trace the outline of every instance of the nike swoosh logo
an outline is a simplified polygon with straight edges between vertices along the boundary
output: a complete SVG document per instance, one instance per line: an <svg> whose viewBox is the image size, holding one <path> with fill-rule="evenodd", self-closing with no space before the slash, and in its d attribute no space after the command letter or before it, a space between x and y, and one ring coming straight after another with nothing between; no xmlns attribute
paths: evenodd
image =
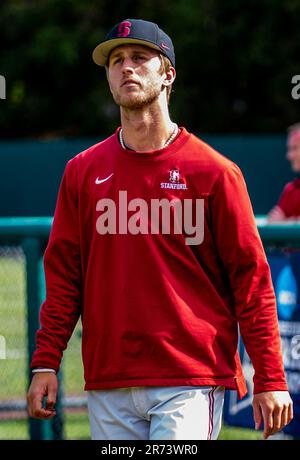
<svg viewBox="0 0 300 460"><path fill-rule="evenodd" d="M161 45L161 47L165 49L170 50L170 48L162 42Z"/></svg>
<svg viewBox="0 0 300 460"><path fill-rule="evenodd" d="M96 178L95 183L96 185L97 183L97 185L102 183L110 179L114 174L115 173L111 173L109 176L103 179L99 179L99 177Z"/></svg>

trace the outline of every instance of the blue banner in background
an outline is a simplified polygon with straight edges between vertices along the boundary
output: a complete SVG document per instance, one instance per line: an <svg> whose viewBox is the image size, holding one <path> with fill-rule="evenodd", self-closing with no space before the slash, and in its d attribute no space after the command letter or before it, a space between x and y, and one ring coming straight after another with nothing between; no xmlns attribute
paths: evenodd
<svg viewBox="0 0 300 460"><path fill-rule="evenodd" d="M294 405L294 418L290 424L286 426L283 432L294 437L300 438L300 252L273 253L268 255L268 257L277 303L279 326L280 331L285 372L289 389ZM224 423L227 425L250 428L254 428L253 412L252 408L253 390L253 377L254 371L251 362L240 338L239 348L241 360L248 390L248 394L242 400L238 400L237 391L227 391L224 404Z"/></svg>

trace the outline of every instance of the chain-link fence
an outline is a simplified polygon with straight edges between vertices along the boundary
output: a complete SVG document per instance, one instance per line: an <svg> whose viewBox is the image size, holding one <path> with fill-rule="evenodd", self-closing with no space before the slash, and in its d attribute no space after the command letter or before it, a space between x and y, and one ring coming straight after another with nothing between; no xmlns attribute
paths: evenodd
<svg viewBox="0 0 300 460"><path fill-rule="evenodd" d="M0 439L9 439L11 434L17 439L26 439L28 436L28 425L25 410L21 407L25 397L27 381L26 382L27 372L26 366L28 361L27 348L26 328L25 285L25 260L23 250L19 247L9 247L5 246L0 248L0 332L4 340L5 349L0 364L1 385L0 386Z"/></svg>
<svg viewBox="0 0 300 460"><path fill-rule="evenodd" d="M0 246L0 383L0 439L30 439L29 421L26 409L26 394L28 386L28 369L29 353L28 348L28 317L26 284L27 270L25 254L21 246ZM60 415L64 423L62 432L65 439L83 439L90 438L86 405L86 396L83 390L83 371L81 357L81 325L78 323L63 358L62 373L63 378L62 405L63 410Z"/></svg>

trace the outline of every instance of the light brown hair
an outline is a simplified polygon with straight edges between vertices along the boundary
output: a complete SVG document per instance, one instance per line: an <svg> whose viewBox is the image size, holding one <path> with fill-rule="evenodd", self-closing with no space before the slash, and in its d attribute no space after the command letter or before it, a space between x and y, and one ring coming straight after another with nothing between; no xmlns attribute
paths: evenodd
<svg viewBox="0 0 300 460"><path fill-rule="evenodd" d="M170 68L172 65L169 59L164 55L160 53L159 55L161 62L161 66L159 70L159 72L161 75L165 72L168 72ZM173 85L171 85L166 87L167 100L168 104L169 104Z"/></svg>

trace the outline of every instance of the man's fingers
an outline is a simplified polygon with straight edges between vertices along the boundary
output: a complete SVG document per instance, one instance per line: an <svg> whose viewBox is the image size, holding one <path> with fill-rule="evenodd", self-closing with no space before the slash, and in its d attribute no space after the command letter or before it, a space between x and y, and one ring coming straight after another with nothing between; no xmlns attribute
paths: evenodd
<svg viewBox="0 0 300 460"><path fill-rule="evenodd" d="M40 392L33 394L32 407L32 411L31 409L32 414L31 416L35 418L50 418L56 414L52 410L44 409L42 405L44 394Z"/></svg>
<svg viewBox="0 0 300 460"><path fill-rule="evenodd" d="M50 411L55 411L55 404L54 402L50 402L47 400L46 399L46 404L45 408Z"/></svg>
<svg viewBox="0 0 300 460"><path fill-rule="evenodd" d="M253 400L254 416L256 423L259 414L258 409L262 414L264 425L263 437L265 439L283 429L293 418L293 404L289 394L287 391L281 391L268 391L255 394Z"/></svg>
<svg viewBox="0 0 300 460"><path fill-rule="evenodd" d="M276 433L281 430L290 422L292 418L289 417L289 411L290 405L283 405L285 406L280 406L276 407L273 411L273 415L271 412L271 416L273 419L272 428L268 430L267 431L266 433L267 437Z"/></svg>
<svg viewBox="0 0 300 460"><path fill-rule="evenodd" d="M41 409L36 410L36 412L31 416L38 419L48 419L53 418L56 414L56 412L52 410L49 410L41 408Z"/></svg>
<svg viewBox="0 0 300 460"><path fill-rule="evenodd" d="M260 408L258 404L253 404L253 413L255 425L255 429L258 430L260 428L262 421L261 409Z"/></svg>
<svg viewBox="0 0 300 460"><path fill-rule="evenodd" d="M276 221L281 221L285 220L285 215L283 211L277 206L276 206L269 212L268 216L268 220L269 222Z"/></svg>
<svg viewBox="0 0 300 460"><path fill-rule="evenodd" d="M289 422L288 421L288 406L284 407L284 408L282 412L281 418L282 420L282 424L280 429L283 429L285 425L286 426Z"/></svg>
<svg viewBox="0 0 300 460"><path fill-rule="evenodd" d="M56 404L56 399L57 391L55 387L51 386L49 386L47 399L46 402L46 409L50 410L54 410L55 402Z"/></svg>
<svg viewBox="0 0 300 460"><path fill-rule="evenodd" d="M285 406L283 416L282 415L284 424L283 427L289 424L293 418L293 403L291 402Z"/></svg>
<svg viewBox="0 0 300 460"><path fill-rule="evenodd" d="M283 425L284 413L284 408L283 406L279 406L275 408L273 412L273 425L272 430L270 434L274 434L283 428L284 424Z"/></svg>
<svg viewBox="0 0 300 460"><path fill-rule="evenodd" d="M273 426L272 433L270 434L274 434L279 431L283 429L292 419L293 418L292 403L288 404L285 404L282 406L277 407L274 411L273 418Z"/></svg>
<svg viewBox="0 0 300 460"><path fill-rule="evenodd" d="M290 423L293 418L293 404L292 401L289 405L288 410L288 423Z"/></svg>
<svg viewBox="0 0 300 460"><path fill-rule="evenodd" d="M33 378L27 396L28 408L28 412L31 417L42 419L51 418L56 414L54 407L56 401L57 389L58 385L56 376L51 373L46 374L36 374ZM46 397L46 403L44 408L43 406L43 401Z"/></svg>
<svg viewBox="0 0 300 460"><path fill-rule="evenodd" d="M47 418L51 418L56 415L56 413L54 409L44 408L41 406L39 407L35 407L32 412L32 417L37 418L43 418L41 419Z"/></svg>
<svg viewBox="0 0 300 460"><path fill-rule="evenodd" d="M44 396L42 392L39 392L35 391L37 392L32 392L31 397L31 409L33 417L42 407L42 403L43 397Z"/></svg>
<svg viewBox="0 0 300 460"><path fill-rule="evenodd" d="M273 428L273 419L272 412L273 414L273 409L272 407L268 405L269 406L264 406L263 405L262 410L264 425L264 429L263 436L266 440L271 433Z"/></svg>

